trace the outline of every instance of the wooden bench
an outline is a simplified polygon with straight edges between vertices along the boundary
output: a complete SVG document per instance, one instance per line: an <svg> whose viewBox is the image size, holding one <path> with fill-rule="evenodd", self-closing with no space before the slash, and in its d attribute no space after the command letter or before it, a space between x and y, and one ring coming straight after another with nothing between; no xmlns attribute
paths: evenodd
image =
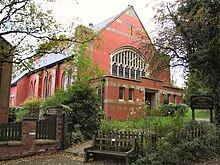
<svg viewBox="0 0 220 165"><path fill-rule="evenodd" d="M134 156L135 154L136 142L135 138L128 139L112 138L94 137L96 136L93 137L93 142L92 146L84 149L85 153L85 162L89 162L87 161L91 158L95 158L94 159L99 155L101 155L101 154L114 156L121 157L125 158L126 162L126 164L130 164L130 158Z"/></svg>

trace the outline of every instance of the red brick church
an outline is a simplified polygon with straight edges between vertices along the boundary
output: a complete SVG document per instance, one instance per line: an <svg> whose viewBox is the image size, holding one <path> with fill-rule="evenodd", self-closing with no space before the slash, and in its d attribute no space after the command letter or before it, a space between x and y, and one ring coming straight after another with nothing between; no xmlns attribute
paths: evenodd
<svg viewBox="0 0 220 165"><path fill-rule="evenodd" d="M100 69L104 70L105 78L105 84L102 89L103 99L103 108L106 113L106 116L116 119L126 120L132 110L140 106L141 103L148 102L150 107L154 107L162 104L166 101L176 104L182 103L183 99L183 94L181 89L171 86L170 79L170 71L161 71L158 79L152 78L149 73L146 55L141 52L139 48L143 39L140 38L140 34L146 38L144 42L151 42L142 24L132 6L127 6L129 7L119 14L104 21L92 27L103 39L103 43L100 50L96 46L98 43L97 39L92 40L91 53L92 59L99 64ZM34 63L35 70L30 73L25 71L12 80L11 86L10 103L13 105L18 106L29 97L45 97L54 93L55 89L65 89L68 84L71 83L71 79L65 74L64 66L64 62L67 56L60 54L47 54Z"/></svg>

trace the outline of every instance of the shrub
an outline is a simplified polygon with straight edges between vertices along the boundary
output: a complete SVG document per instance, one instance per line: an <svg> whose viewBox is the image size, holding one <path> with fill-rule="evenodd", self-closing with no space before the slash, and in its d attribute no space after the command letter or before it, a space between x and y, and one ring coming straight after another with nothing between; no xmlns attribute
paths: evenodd
<svg viewBox="0 0 220 165"><path fill-rule="evenodd" d="M161 115L164 116L173 116L175 112L176 108L175 104L169 103L171 104L166 104L162 106L159 107L160 111L161 111Z"/></svg>
<svg viewBox="0 0 220 165"><path fill-rule="evenodd" d="M86 137L92 137L93 133L98 130L100 123L100 119L99 121L98 115L100 111L100 107L101 101L99 96L96 92L96 88L89 84L74 83L73 85L69 87L65 93L65 97L62 103L66 105L72 109L71 115L72 115L73 120L73 124L78 124L81 126L81 130L82 134Z"/></svg>
<svg viewBox="0 0 220 165"><path fill-rule="evenodd" d="M73 141L75 143L79 143L84 141L84 138L80 130L80 125L78 124L76 124L72 127L74 127L73 131L71 135L71 139L72 137L71 141Z"/></svg>
<svg viewBox="0 0 220 165"><path fill-rule="evenodd" d="M36 117L38 120L40 111L40 106L43 100L42 98L28 98L28 99L24 101L21 105L22 107L28 111L27 116L24 117Z"/></svg>
<svg viewBox="0 0 220 165"><path fill-rule="evenodd" d="M7 121L11 122L14 122L16 119L16 111L17 107L10 105L9 108L9 118L8 116L9 120Z"/></svg>
<svg viewBox="0 0 220 165"><path fill-rule="evenodd" d="M34 116L30 116L30 110L20 108L19 111L16 112L16 121L21 121L24 119L22 118L28 117L32 117Z"/></svg>
<svg viewBox="0 0 220 165"><path fill-rule="evenodd" d="M177 111L182 115L180 116L185 116L190 109L190 107L188 105L184 104L181 104L177 105Z"/></svg>
<svg viewBox="0 0 220 165"><path fill-rule="evenodd" d="M162 116L172 116L176 115L181 116L185 116L189 109L190 109L188 105L184 104L180 104L176 106L175 104L171 103L170 104L164 105L159 107Z"/></svg>
<svg viewBox="0 0 220 165"><path fill-rule="evenodd" d="M215 125L211 125L200 123L193 123L189 122L180 126L180 125L174 126L170 129L166 130L163 134L159 134L160 138L156 144L156 148L152 148L148 143L144 148L144 152L147 155L139 156L135 164L186 164L203 160L205 160L215 157L218 152L218 145L219 141L218 136L218 131ZM203 135L199 137L195 137L184 135L180 136L183 129L188 128L196 128L198 127L202 127L204 131Z"/></svg>
<svg viewBox="0 0 220 165"><path fill-rule="evenodd" d="M41 109L45 111L46 111L46 108L50 106L57 106L57 107L61 106L63 101L65 98L65 91L61 90L56 90L53 96L48 96L50 97L45 98L41 104Z"/></svg>

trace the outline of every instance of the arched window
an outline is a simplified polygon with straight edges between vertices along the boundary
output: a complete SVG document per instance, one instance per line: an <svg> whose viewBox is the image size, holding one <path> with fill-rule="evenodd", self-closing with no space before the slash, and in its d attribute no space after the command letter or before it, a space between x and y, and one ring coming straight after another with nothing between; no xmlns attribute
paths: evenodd
<svg viewBox="0 0 220 165"><path fill-rule="evenodd" d="M34 91L33 82L31 80L30 87L29 96L30 98L35 96L33 96Z"/></svg>
<svg viewBox="0 0 220 165"><path fill-rule="evenodd" d="M46 98L48 93L47 92L47 81L48 77L46 75L43 82L43 97Z"/></svg>
<svg viewBox="0 0 220 165"><path fill-rule="evenodd" d="M36 79L33 84L33 97L37 96L36 95L35 93L36 87Z"/></svg>
<svg viewBox="0 0 220 165"><path fill-rule="evenodd" d="M50 95L52 94L52 76L50 75L48 80L47 89L47 94Z"/></svg>
<svg viewBox="0 0 220 165"><path fill-rule="evenodd" d="M68 75L68 83L69 85L73 84L73 83L75 79L74 73L72 72L71 71Z"/></svg>
<svg viewBox="0 0 220 165"><path fill-rule="evenodd" d="M141 75L142 76L147 76L147 67L148 65L145 59L141 54L139 51L132 47L123 47L118 49L111 54L111 74L115 76L123 77L133 79L139 79Z"/></svg>
<svg viewBox="0 0 220 165"><path fill-rule="evenodd" d="M67 76L65 72L63 72L62 79L62 89L65 90L67 89L67 85L68 81Z"/></svg>

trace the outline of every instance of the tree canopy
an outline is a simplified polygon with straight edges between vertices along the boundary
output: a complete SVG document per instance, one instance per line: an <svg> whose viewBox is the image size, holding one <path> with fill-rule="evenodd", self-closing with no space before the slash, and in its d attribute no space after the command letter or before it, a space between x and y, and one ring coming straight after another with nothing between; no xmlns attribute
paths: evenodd
<svg viewBox="0 0 220 165"><path fill-rule="evenodd" d="M220 47L220 1L216 0L179 0L172 3L162 3L157 6L157 13L155 18L159 26L159 30L158 37L155 41L155 45L157 46L159 52L171 56L172 60L172 66L180 66L185 68L185 73L189 73L194 75L196 81L201 81L211 92L215 94L216 98L216 104L220 99L220 55L219 51ZM220 109L219 108L220 106L217 104L217 112L218 113ZM190 79L192 80L192 76Z"/></svg>

